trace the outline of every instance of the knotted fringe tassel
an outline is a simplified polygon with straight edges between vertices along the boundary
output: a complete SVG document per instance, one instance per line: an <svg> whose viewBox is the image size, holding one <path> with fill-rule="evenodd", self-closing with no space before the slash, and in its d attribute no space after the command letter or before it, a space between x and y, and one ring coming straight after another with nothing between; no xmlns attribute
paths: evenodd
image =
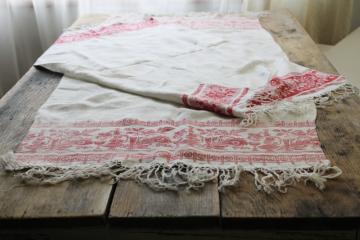
<svg viewBox="0 0 360 240"><path fill-rule="evenodd" d="M324 190L326 181L337 177L342 174L342 170L335 166L331 167L322 165L318 165L311 168L302 169L300 168L296 169L280 170L282 171L276 170L257 169L250 172L254 175L255 185L258 190L263 191L269 194L275 191L283 193L287 193L287 187L295 185L297 182L304 181L304 183L311 182L320 190Z"/></svg>
<svg viewBox="0 0 360 240"><path fill-rule="evenodd" d="M223 191L227 187L236 186L239 182L241 172L248 172L254 175L254 180L257 190L270 194L276 191L282 193L287 193L287 187L292 186L301 181L305 183L312 182L318 189L323 190L328 179L332 179L338 177L342 172L339 168L322 165L309 168L302 168L279 170L271 170L259 168L248 170L243 169L240 165L219 166L191 163L178 162L170 163L156 161L149 163L142 163L129 167L120 162L111 162L100 165L81 165L83 164L68 166L27 166L16 163L14 153L8 153L0 157L0 168L6 172L11 173L16 177L20 178L26 184L55 184L69 180L80 179L98 178L111 176L113 179L113 183L123 180L131 179L139 183L144 184L157 191L172 190L172 191L185 190L198 190L204 187L206 182L211 182L218 181L219 187L219 191Z"/></svg>
<svg viewBox="0 0 360 240"><path fill-rule="evenodd" d="M266 115L270 116L274 113L274 109L277 109L277 111L281 111L300 114L308 112L308 110L300 105L306 100L302 100L300 101L283 101L275 102L266 106L259 106L252 109L245 113L243 118L239 126L245 127L249 127L256 124L261 116ZM342 85L333 90L314 97L308 100L313 100L318 108L324 108L333 105L338 102L351 96L355 95L359 95L359 89L349 83Z"/></svg>
<svg viewBox="0 0 360 240"><path fill-rule="evenodd" d="M348 83L339 87L334 90L321 95L314 98L315 103L317 107L324 108L324 107L333 105L333 104L338 102L353 95L359 95L359 89L352 85Z"/></svg>

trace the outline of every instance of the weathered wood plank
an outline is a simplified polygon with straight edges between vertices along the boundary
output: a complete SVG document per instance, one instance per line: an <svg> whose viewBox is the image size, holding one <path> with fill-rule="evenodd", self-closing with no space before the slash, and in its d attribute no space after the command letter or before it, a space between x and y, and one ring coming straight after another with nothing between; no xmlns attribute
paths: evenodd
<svg viewBox="0 0 360 240"><path fill-rule="evenodd" d="M336 73L336 69L332 65L301 25L291 13L287 11L275 11L261 18L261 23L264 28L271 33L274 39L288 56L290 60L304 66L326 72Z"/></svg>
<svg viewBox="0 0 360 240"><path fill-rule="evenodd" d="M7 174L0 177L0 219L15 219L72 217L104 216L112 187L107 180L105 183L98 180L93 180L78 182L67 182L53 186L24 186L16 179ZM44 103L60 81L62 75L41 71L31 68L27 74L0 100L0 155L15 148L25 136L33 121L35 115L40 106Z"/></svg>
<svg viewBox="0 0 360 240"><path fill-rule="evenodd" d="M230 190L221 195L221 203L222 217L234 219L255 218L290 218L313 217L328 217L335 218L360 216L360 174L360 102L357 96L325 109L318 109L317 128L319 137L326 155L332 162L343 170L343 175L334 181L327 182L328 187L323 193L313 187L300 185L290 189L287 194L277 194L269 195L257 192L254 188L252 177L244 176L241 184L238 188ZM296 20L286 12L281 12L264 17L261 22L288 55L291 60L305 66L327 72L335 72L335 70L308 35Z"/></svg>
<svg viewBox="0 0 360 240"><path fill-rule="evenodd" d="M173 192L169 191L163 192L156 192L145 186L136 183L132 181L124 181L119 183L115 191L113 201L110 212L109 217L113 219L118 218L148 218L171 217L213 217L215 218L220 216L219 201L219 196L217 188L217 183L208 183L203 190L187 192L185 191Z"/></svg>

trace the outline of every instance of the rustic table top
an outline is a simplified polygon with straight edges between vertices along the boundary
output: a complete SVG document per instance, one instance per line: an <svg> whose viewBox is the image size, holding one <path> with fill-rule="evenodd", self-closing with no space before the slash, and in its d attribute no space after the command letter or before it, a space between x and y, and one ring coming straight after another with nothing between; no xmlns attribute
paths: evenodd
<svg viewBox="0 0 360 240"><path fill-rule="evenodd" d="M96 179L92 180L66 182L53 186L21 186L15 179L8 175L0 175L0 220L57 219L90 219L113 223L129 224L134 223L138 226L160 222L168 224L174 223L178 226L193 226L194 222L203 226L240 227L244 220L265 222L269 219L304 220L331 219L358 219L360 215L360 99L356 95L325 109L319 109L316 124L319 137L325 154L332 162L343 170L343 174L335 181L329 181L327 189L322 192L314 188L300 184L289 189L287 194L275 193L270 195L259 192L255 189L252 178L244 174L240 185L223 193L218 192L216 183L209 184L200 192L155 192L146 187L130 181L122 181L115 185L111 185L109 180L100 181ZM31 68L7 94L0 100L0 154L15 148L26 134L32 123L36 112L56 87L61 79L62 75ZM292 15L284 11L267 14L261 18L261 22L287 54L291 60L304 66L326 72L337 72L309 36ZM105 16L88 16L78 20L75 24L83 24L87 22L101 21Z"/></svg>

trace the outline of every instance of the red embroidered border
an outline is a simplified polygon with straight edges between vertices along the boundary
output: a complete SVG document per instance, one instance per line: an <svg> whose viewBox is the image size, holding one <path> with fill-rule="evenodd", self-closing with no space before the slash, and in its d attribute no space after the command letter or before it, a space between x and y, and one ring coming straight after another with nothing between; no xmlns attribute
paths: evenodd
<svg viewBox="0 0 360 240"><path fill-rule="evenodd" d="M146 153L161 150L167 152L177 151L179 149L187 149L192 148L205 151L214 152L220 151L235 152L239 154L250 153L274 153L321 152L320 145L314 127L304 127L300 128L286 127L243 128L235 127L231 128L209 127L205 127L185 125L175 127L167 125L163 125L151 127L130 126L119 127L97 127L49 128L32 128L18 148L18 152L26 153L69 152L104 152L113 151Z"/></svg>
<svg viewBox="0 0 360 240"><path fill-rule="evenodd" d="M155 27L161 24L163 25L170 24L177 24L189 27L193 29L207 29L212 28L240 30L247 30L260 29L261 25L257 19L253 19L243 18L239 17L235 19L202 19L194 20L190 18L178 17L174 17L167 20L155 20L153 17L145 21L136 23L118 23L107 26L102 27L99 29L93 29L74 34L65 34L61 36L55 42L55 44L60 44L77 41L81 41L115 34L123 32L134 31L143 29L148 28Z"/></svg>
<svg viewBox="0 0 360 240"><path fill-rule="evenodd" d="M185 106L191 107L197 109L207 110L224 115L228 115L232 116L233 112L233 109L248 92L250 90L247 88L231 88L223 86L212 84L200 84L196 90L190 95L184 94L180 97Z"/></svg>
<svg viewBox="0 0 360 240"><path fill-rule="evenodd" d="M307 94L318 91L332 84L336 83L340 83L345 81L344 77L338 75L322 73L314 70L312 70L302 73L291 73L286 75L282 77L275 77L270 80L266 86L255 92L254 96L247 102L247 107L252 107L272 103L284 99L296 96Z"/></svg>
<svg viewBox="0 0 360 240"><path fill-rule="evenodd" d="M109 26L105 26L99 29L95 30L90 30L79 33L73 34L66 34L59 37L55 42L55 44L60 44L77 41L81 41L96 38L103 36L113 35L114 34L124 32L140 30L142 29L154 27L159 25L160 24L156 21L152 20L147 20L147 21L136 23L127 23L125 24L121 23L113 24Z"/></svg>
<svg viewBox="0 0 360 240"><path fill-rule="evenodd" d="M135 119L124 119L119 121L99 122L88 122L68 123L59 125L35 124L17 149L16 157L18 161L39 161L57 163L68 163L75 162L79 163L98 162L113 160L125 160L129 159L143 161L150 161L158 159L170 161L186 159L197 161L219 162L269 163L316 162L326 159L321 149L313 122L308 121L302 122L278 122L270 127L240 128L237 120L194 121L185 119L180 121L143 121Z"/></svg>

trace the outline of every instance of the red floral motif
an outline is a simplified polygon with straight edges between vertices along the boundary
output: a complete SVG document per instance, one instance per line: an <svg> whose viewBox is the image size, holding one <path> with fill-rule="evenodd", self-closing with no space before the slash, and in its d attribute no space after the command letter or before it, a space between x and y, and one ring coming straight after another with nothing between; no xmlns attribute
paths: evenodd
<svg viewBox="0 0 360 240"><path fill-rule="evenodd" d="M102 27L98 29L92 29L78 33L74 34L66 34L59 37L55 42L55 44L59 44L77 41L81 41L100 37L101 36L105 36L112 35L118 33L132 31L140 30L142 29L154 27L159 25L159 23L153 19L149 19L149 20L143 22L135 23L118 23L107 26Z"/></svg>
<svg viewBox="0 0 360 240"><path fill-rule="evenodd" d="M185 105L197 109L202 109L207 110L221 114L228 115L232 115L233 111L233 107L246 95L249 89L247 88L231 88L223 86L212 84L200 84L196 91L193 94L189 95L186 94L182 95L182 100Z"/></svg>
<svg viewBox="0 0 360 240"><path fill-rule="evenodd" d="M264 153L300 153L313 152L321 153L316 132L313 126L289 127L278 126L258 128L220 127L216 127L184 125L176 127L168 126L165 121L163 125L151 127L140 127L134 126L112 127L103 128L87 126L80 128L73 128L74 124L69 124L69 128L32 128L19 147L17 152L24 153L79 153L94 152L98 153L105 152L130 152L138 154L148 154L155 151L174 152L186 149L195 149L207 152L215 152L219 150L239 154L251 153L255 154Z"/></svg>
<svg viewBox="0 0 360 240"><path fill-rule="evenodd" d="M65 34L61 36L58 40L56 40L55 44L60 44L77 41L81 41L115 34L129 31L133 31L159 26L160 24L164 25L169 24L177 24L189 27L193 29L204 29L219 28L224 29L243 30L247 30L260 29L261 25L257 19L247 18L238 17L234 19L211 19L195 20L191 18L177 17L172 17L172 18L165 20L158 21L153 18L149 18L148 20L142 22L134 23L118 23L107 26L102 27L98 29L92 29L73 34Z"/></svg>
<svg viewBox="0 0 360 240"><path fill-rule="evenodd" d="M41 162L64 163L88 163L130 159L142 161L152 161L156 159L162 159L169 161L188 159L193 161L218 162L231 162L251 164L282 163L294 163L298 162L317 163L326 159L320 147L315 127L314 122L278 122L270 127L242 128L233 120L194 121L185 119L178 121L163 120L155 121L143 121L136 119L123 119L118 121L100 122L81 122L54 124L34 124L30 131L18 148L16 155L17 160L31 163L32 161ZM221 98L229 96L225 93L216 96Z"/></svg>
<svg viewBox="0 0 360 240"><path fill-rule="evenodd" d="M312 70L304 73L293 73L286 75L282 77L275 77L269 81L267 85L263 88L256 92L252 98L248 102L248 107L252 107L271 103L294 96L308 94L322 89L327 86L332 84L335 82L341 82L345 80L342 76L322 73L314 70Z"/></svg>

